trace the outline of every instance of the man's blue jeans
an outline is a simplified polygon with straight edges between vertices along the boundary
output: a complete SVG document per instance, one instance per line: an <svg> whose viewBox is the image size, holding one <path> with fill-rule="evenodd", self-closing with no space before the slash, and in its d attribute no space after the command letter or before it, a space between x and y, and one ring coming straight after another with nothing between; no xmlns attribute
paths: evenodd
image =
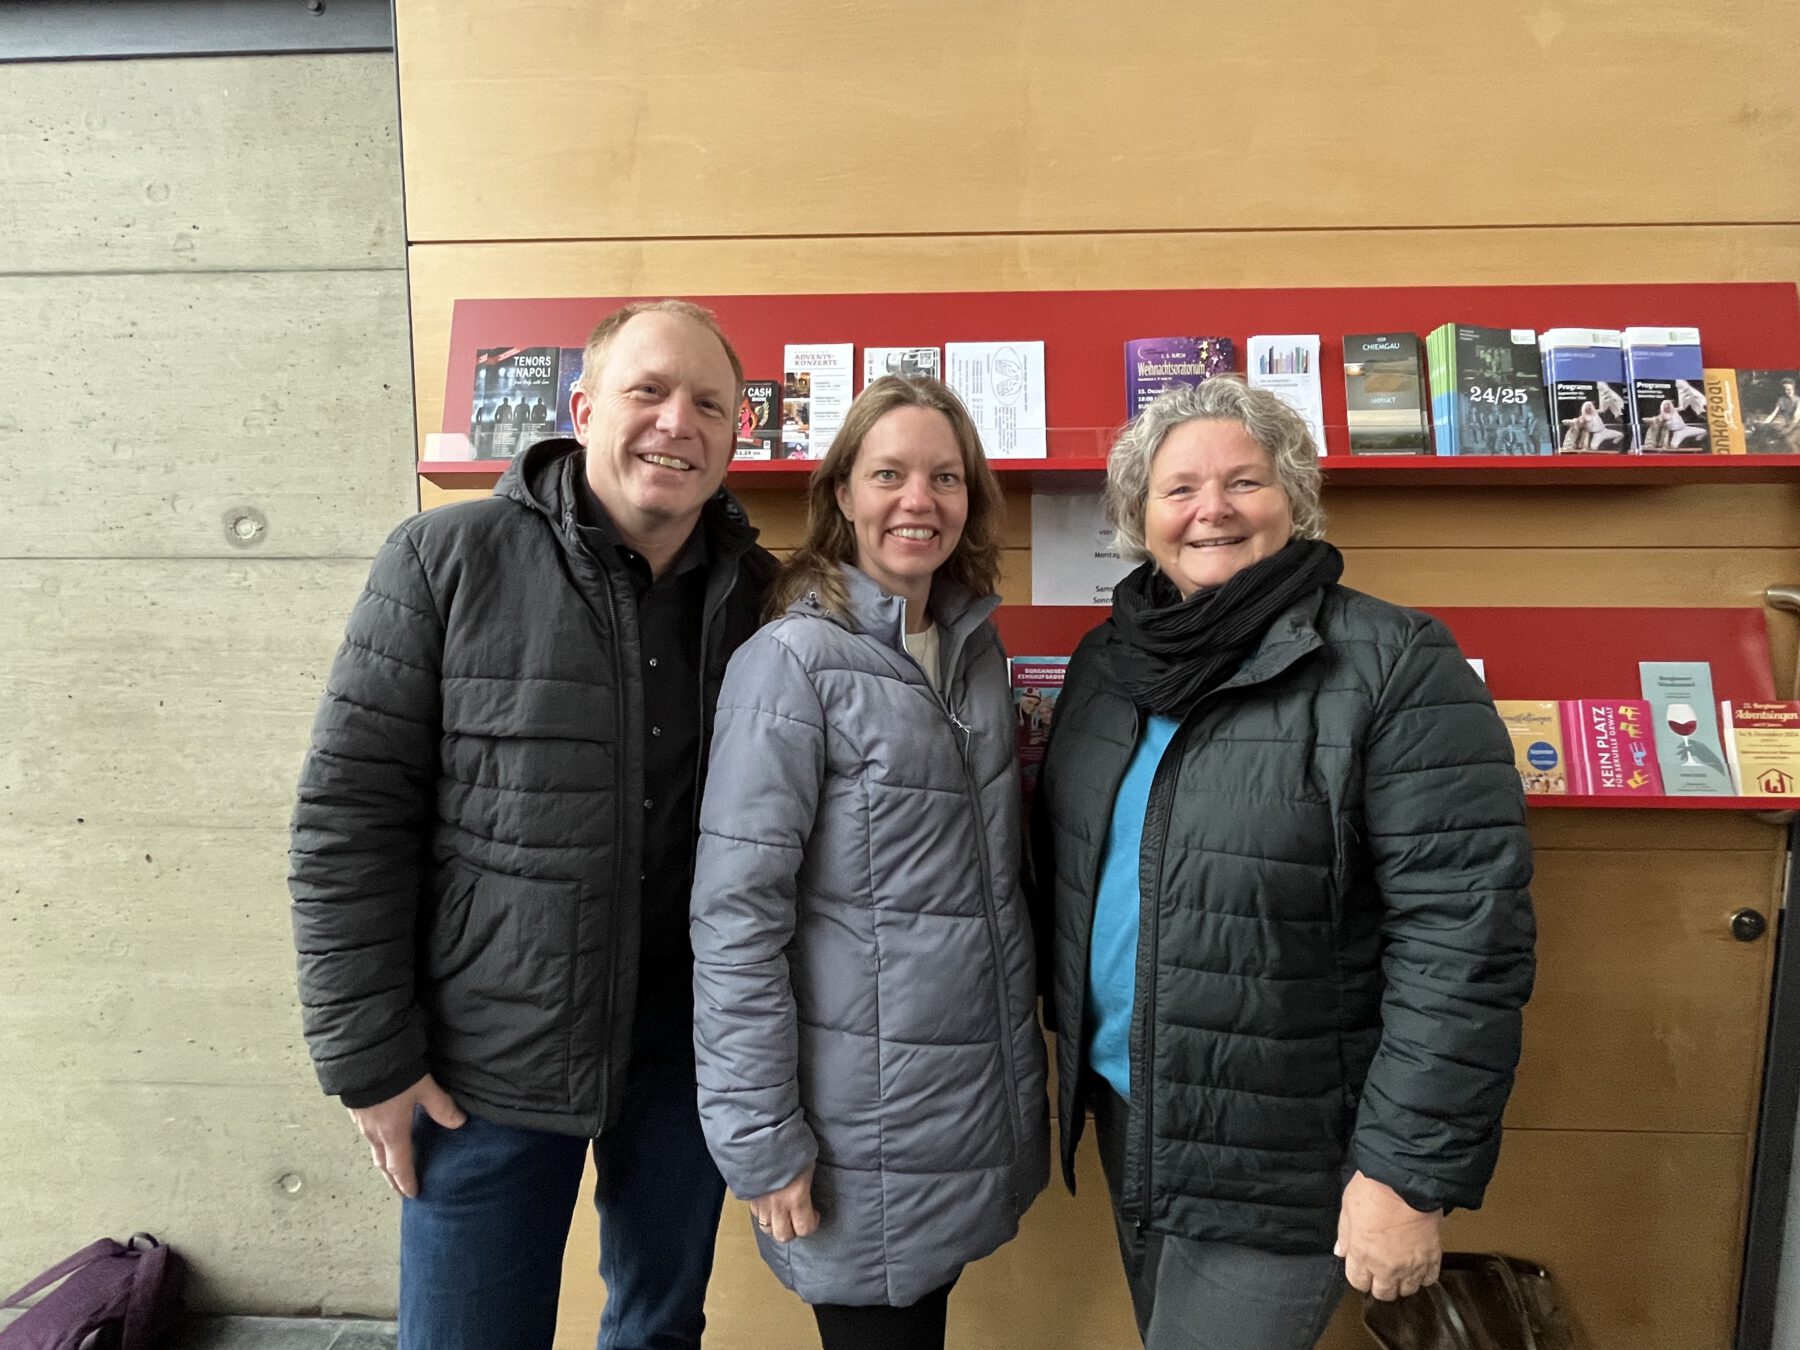
<svg viewBox="0 0 1800 1350"><path fill-rule="evenodd" d="M564 1248L579 1189L588 1140L496 1124L471 1115L460 1129L446 1130L418 1113L414 1133L420 1195L402 1203L399 1350L550 1350L554 1336ZM600 1272L608 1292L598 1340L599 1350L698 1350L704 1323L703 1307L725 1187L705 1147L697 1116L690 1018L677 1013L640 1028L620 1119L592 1145L599 1177L595 1198L600 1220Z"/></svg>

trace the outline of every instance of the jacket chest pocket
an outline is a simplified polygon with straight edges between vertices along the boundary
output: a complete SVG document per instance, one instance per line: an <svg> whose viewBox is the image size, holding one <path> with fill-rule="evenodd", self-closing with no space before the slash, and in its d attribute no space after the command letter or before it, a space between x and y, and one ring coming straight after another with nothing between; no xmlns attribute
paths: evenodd
<svg viewBox="0 0 1800 1350"><path fill-rule="evenodd" d="M562 1092L566 1080L577 955L578 884L488 873L472 876L459 870L452 873L420 948L425 979L420 999L431 1017L433 1050L463 1063L482 1063L527 1096Z"/></svg>

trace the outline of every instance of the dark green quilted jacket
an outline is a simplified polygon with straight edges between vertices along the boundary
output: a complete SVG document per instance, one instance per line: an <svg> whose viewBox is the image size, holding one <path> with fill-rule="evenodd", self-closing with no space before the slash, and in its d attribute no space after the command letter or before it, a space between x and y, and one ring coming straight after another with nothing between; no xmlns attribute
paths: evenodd
<svg viewBox="0 0 1800 1350"><path fill-rule="evenodd" d="M1386 1183L1419 1208L1478 1207L1499 1153L1500 1123L1520 1051L1520 1010L1532 989L1534 925L1528 890L1532 869L1521 788L1504 730L1482 685L1438 620L1332 585L1278 616L1254 655L1185 719L1155 773L1142 837L1142 907L1130 1052L1132 1095L1122 1210L1149 1230L1291 1253L1329 1250L1348 1167ZM1114 797L1139 737L1141 719L1116 674L1126 655L1109 621L1086 638L1071 661L1040 783L1032 833L1048 1019L1058 1032L1059 1108L1065 1178L1073 1188L1073 1157L1084 1125L1085 993L1095 895Z"/></svg>
<svg viewBox="0 0 1800 1350"><path fill-rule="evenodd" d="M584 464L573 440L537 443L509 467L491 498L442 508L402 523L380 551L331 669L301 774L293 819L289 880L305 1038L323 1088L355 1107L387 1099L429 1071L461 1105L494 1122L595 1137L616 1117L629 1060L639 961L640 800L645 796L639 639L631 585L620 569L589 551L574 527L575 481ZM702 629L704 730L707 734L727 658L755 630L773 565L734 499L721 492L702 513L712 552Z"/></svg>

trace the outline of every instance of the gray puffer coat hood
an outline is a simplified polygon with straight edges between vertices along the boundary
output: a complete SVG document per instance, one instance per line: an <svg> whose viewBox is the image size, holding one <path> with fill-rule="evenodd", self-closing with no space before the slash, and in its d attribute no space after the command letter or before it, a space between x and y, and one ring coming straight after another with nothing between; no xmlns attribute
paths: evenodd
<svg viewBox="0 0 1800 1350"><path fill-rule="evenodd" d="M1008 1240L1048 1177L1044 1044L1035 1016L1033 944L1019 884L1020 805L1005 657L988 617L998 600L976 600L940 580L931 598L945 670L941 700L903 645L904 604L848 566L849 614L838 617L809 595L750 640L729 663L718 711L692 903L699 1107L709 1146L731 1190L746 1200L779 1190L812 1165L819 1231L783 1245L758 1232L762 1255L782 1281L810 1303L908 1306Z"/></svg>

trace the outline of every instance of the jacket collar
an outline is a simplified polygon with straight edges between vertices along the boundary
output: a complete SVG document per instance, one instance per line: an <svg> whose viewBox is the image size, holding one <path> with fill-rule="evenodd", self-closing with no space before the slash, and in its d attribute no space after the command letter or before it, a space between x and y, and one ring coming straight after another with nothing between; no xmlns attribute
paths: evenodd
<svg viewBox="0 0 1800 1350"><path fill-rule="evenodd" d="M1219 689L1241 688L1270 681L1324 644L1318 629L1318 617L1330 587L1322 587L1298 600L1271 623L1258 647Z"/></svg>
<svg viewBox="0 0 1800 1350"><path fill-rule="evenodd" d="M848 562L840 565L848 603L847 612L841 615L827 609L815 592L808 592L790 605L787 613L824 618L852 632L868 635L895 652L904 652L906 606L904 600L883 590L879 584ZM1000 603L999 596L976 597L961 585L939 575L932 581L930 609L945 649L953 648L984 623Z"/></svg>
<svg viewBox="0 0 1800 1350"><path fill-rule="evenodd" d="M546 518L568 549L580 551L576 528L577 474L585 474L585 449L572 438L555 438L535 443L510 463L495 488L496 494L512 500ZM759 537L741 504L731 493L722 487L703 507L699 526L706 529L716 558L735 557L747 551Z"/></svg>

